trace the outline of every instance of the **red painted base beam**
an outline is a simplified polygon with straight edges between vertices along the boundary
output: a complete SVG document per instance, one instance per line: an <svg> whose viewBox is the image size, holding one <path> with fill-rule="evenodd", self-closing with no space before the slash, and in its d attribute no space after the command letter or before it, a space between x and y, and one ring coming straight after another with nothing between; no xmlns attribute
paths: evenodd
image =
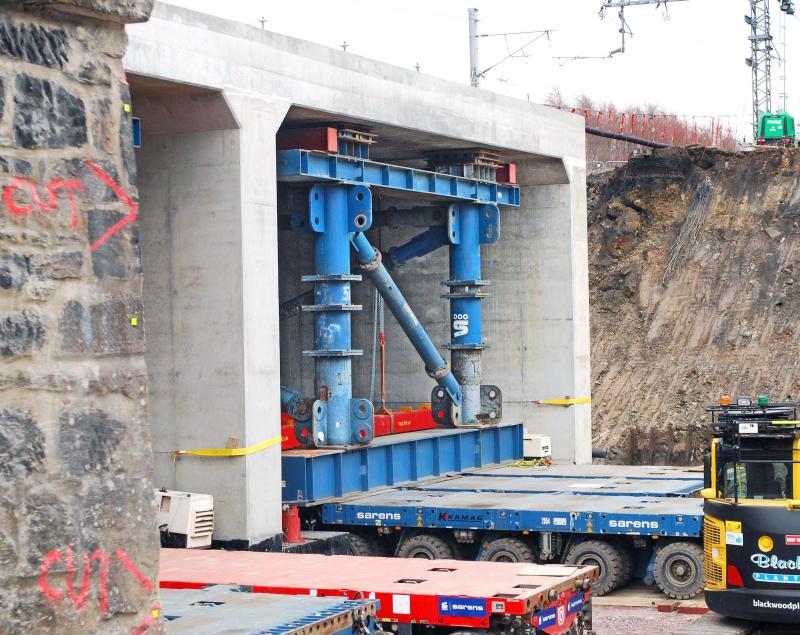
<svg viewBox="0 0 800 635"><path fill-rule="evenodd" d="M421 431L435 428L436 424L432 417L430 405L422 405L416 410L409 407L402 407L396 412L378 414L374 415L374 436L376 437L408 432ZM282 440L281 449L286 450L304 447L297 439L294 430L294 420L285 413L281 413L281 430Z"/></svg>

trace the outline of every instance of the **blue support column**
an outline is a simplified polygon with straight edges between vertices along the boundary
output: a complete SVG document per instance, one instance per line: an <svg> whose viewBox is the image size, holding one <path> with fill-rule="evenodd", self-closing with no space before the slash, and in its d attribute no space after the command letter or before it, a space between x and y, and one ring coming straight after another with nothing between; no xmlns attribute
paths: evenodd
<svg viewBox="0 0 800 635"><path fill-rule="evenodd" d="M450 279L443 283L450 287L450 292L444 295L450 302L450 316L451 342L447 346L451 351L451 367L462 389L461 423L466 424L484 423L484 419L499 419L500 393L496 386L483 386L482 351L486 347L482 335L481 299L489 295L483 290L489 283L481 278L480 244L494 243L499 235L499 214L495 205L459 204L450 207L448 218L448 237L450 241Z"/></svg>
<svg viewBox="0 0 800 635"><path fill-rule="evenodd" d="M312 311L315 315L315 349L303 353L315 358L315 386L317 399L314 403L311 430L312 443L319 447L369 443L373 436L373 410L371 402L361 399L352 400L352 381L351 358L364 352L351 348L351 312L360 310L362 306L352 304L350 282L362 278L350 273L350 236L353 231L366 229L371 222L371 194L366 186L336 184L324 186L316 185L309 190L309 226L315 234L314 254L315 274L302 279L315 283L315 305L302 307L304 311Z"/></svg>
<svg viewBox="0 0 800 635"><path fill-rule="evenodd" d="M381 254L374 248L363 233L355 233L351 239L362 270L370 279L382 297L425 364L427 373L445 390L451 402L455 408L449 413L451 417L458 418L458 408L461 402L461 389L452 372L410 307L382 262Z"/></svg>

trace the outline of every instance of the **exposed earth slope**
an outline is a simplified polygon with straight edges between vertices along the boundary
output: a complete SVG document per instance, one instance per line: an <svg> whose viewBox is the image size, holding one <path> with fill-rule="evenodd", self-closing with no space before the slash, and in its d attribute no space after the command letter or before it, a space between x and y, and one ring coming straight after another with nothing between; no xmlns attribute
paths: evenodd
<svg viewBox="0 0 800 635"><path fill-rule="evenodd" d="M768 394L772 400L800 399L800 150L762 150L746 153L727 153L698 147L655 151L653 155L635 158L614 172L589 179L589 219L594 445L609 450L612 462L689 464L701 461L708 434L704 407L723 394Z"/></svg>

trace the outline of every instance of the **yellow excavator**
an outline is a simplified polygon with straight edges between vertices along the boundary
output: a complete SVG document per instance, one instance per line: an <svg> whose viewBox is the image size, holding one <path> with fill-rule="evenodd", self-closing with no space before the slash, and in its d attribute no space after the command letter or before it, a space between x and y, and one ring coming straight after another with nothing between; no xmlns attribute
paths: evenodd
<svg viewBox="0 0 800 635"><path fill-rule="evenodd" d="M738 397L734 404L728 396L722 396L720 405L707 408L712 417L713 441L704 458L704 545L705 599L710 609L725 616L762 622L800 624L800 478L800 426L796 404L770 402L763 394L754 402L748 397Z"/></svg>

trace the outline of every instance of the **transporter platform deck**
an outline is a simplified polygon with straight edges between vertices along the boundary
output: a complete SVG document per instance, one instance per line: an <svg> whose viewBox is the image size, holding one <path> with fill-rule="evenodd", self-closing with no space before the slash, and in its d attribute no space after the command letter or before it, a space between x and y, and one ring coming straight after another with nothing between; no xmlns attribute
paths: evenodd
<svg viewBox="0 0 800 635"><path fill-rule="evenodd" d="M342 525L417 527L522 531L547 531L588 534L608 534L698 537L702 529L702 499L696 496L702 486L702 472L687 469L638 466L570 466L539 468L501 466L421 481L411 486L390 488L376 493L359 494L321 505L323 523L329 526Z"/></svg>
<svg viewBox="0 0 800 635"><path fill-rule="evenodd" d="M348 635L374 632L374 620L378 605L377 600L355 601L337 597L326 598L293 596L242 592L239 586L214 586L200 590L161 590L160 597L166 632L174 634L201 635L215 635L222 633L241 635L318 635L322 633L329 635Z"/></svg>
<svg viewBox="0 0 800 635"><path fill-rule="evenodd" d="M584 566L519 564L445 560L399 559L204 550L161 549L160 584L162 589L182 589L201 588L210 584L234 584L259 593L345 597L351 599L374 598L380 601L378 616L382 621L403 624L424 624L461 628L487 628L518 619L553 633L566 633L581 613L590 615L590 584L597 576L597 567Z"/></svg>

